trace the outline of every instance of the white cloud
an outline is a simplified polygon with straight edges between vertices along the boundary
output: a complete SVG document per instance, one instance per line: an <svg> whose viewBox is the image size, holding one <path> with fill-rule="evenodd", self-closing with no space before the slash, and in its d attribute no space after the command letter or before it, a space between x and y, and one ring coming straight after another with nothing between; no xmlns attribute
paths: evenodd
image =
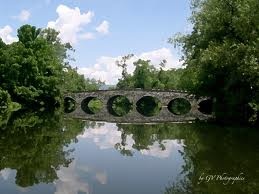
<svg viewBox="0 0 259 194"><path fill-rule="evenodd" d="M96 26L96 31L102 34L108 34L109 32L109 22L105 20L97 27Z"/></svg>
<svg viewBox="0 0 259 194"><path fill-rule="evenodd" d="M78 72L81 74L85 75L85 77L99 79L97 80L105 81L106 84L116 84L121 76L121 68L120 68L116 65L116 61L121 59L122 56L115 57L111 57L103 56L98 59L97 58L97 63L92 66L80 68L78 68ZM164 69L177 68L183 67L182 66L182 62L180 62L178 58L174 55L170 49L166 48L162 48L157 50L142 53L133 57L127 62L128 64L128 72L132 74L135 68L135 67L133 63L139 59L150 60L153 65L157 68L159 68L159 65L164 58L167 62Z"/></svg>
<svg viewBox="0 0 259 194"><path fill-rule="evenodd" d="M105 81L107 85L108 84L115 84L120 76L121 75L121 71L120 68L117 67L115 63L120 57L106 57L104 56L97 59L97 63L90 67L80 68L78 68L78 72L81 74L85 75L85 77L92 78L94 78L98 80Z"/></svg>
<svg viewBox="0 0 259 194"><path fill-rule="evenodd" d="M95 39L95 35L92 33L88 32L86 33L80 34L79 38L80 36L80 39L86 40Z"/></svg>
<svg viewBox="0 0 259 194"><path fill-rule="evenodd" d="M2 39L6 44L10 44L19 40L17 39L19 38L12 36L13 29L8 25L2 28L0 28L0 38L2 38Z"/></svg>
<svg viewBox="0 0 259 194"><path fill-rule="evenodd" d="M48 22L47 27L53 28L60 32L59 36L63 42L70 42L71 44L75 44L78 40L79 37L80 39L80 32L84 38L84 34L82 34L83 28L83 27L91 22L94 15L93 11L89 11L85 13L81 13L80 9L78 7L72 8L69 7L64 5L59 5L56 10L58 17L55 21L52 21Z"/></svg>
<svg viewBox="0 0 259 194"><path fill-rule="evenodd" d="M27 10L22 10L19 15L12 17L15 19L17 19L22 22L28 21L31 15L31 13Z"/></svg>
<svg viewBox="0 0 259 194"><path fill-rule="evenodd" d="M160 49L148 52L145 52L141 54L138 58L146 60L151 60L152 64L153 64L158 68L160 63L164 58L167 62L165 69L176 68L178 68L182 66L182 63L175 57L170 49L166 48L162 48Z"/></svg>

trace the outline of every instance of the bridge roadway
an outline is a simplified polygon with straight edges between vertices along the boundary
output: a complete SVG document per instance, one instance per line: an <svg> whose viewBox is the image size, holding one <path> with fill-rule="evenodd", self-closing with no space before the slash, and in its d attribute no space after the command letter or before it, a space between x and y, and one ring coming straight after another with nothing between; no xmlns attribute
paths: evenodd
<svg viewBox="0 0 259 194"><path fill-rule="evenodd" d="M65 94L65 98L72 98L75 102L75 110L71 112L66 114L66 116L75 118L79 118L87 120L100 121L114 122L121 123L139 123L162 122L182 122L198 120L207 120L213 117L211 115L205 114L199 111L199 102L205 101L209 99L208 97L197 97L184 91L180 91L172 90L168 91L156 90L133 90L102 90L85 92ZM157 98L161 102L162 106L161 111L157 114L153 116L149 117L143 115L138 112L136 108L136 104L141 98L146 96L151 96ZM133 105L133 109L127 114L121 117L112 115L109 109L109 100L117 96L125 96ZM183 115L176 115L169 111L168 106L171 101L178 98L182 98L188 100L191 106L191 108L189 112ZM83 101L94 97L102 101L103 105L101 110L95 114L88 114L83 110L81 105Z"/></svg>

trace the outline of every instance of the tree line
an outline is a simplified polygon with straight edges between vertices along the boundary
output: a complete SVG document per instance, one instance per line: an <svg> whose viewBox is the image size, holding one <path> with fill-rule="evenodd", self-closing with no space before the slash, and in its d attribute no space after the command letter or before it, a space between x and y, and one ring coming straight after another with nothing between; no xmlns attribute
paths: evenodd
<svg viewBox="0 0 259 194"><path fill-rule="evenodd" d="M76 68L71 67L69 63L71 60L71 53L74 51L72 47L69 43L63 44L58 37L59 33L52 29L41 29L34 26L24 25L18 29L18 41L11 44L5 44L0 38L0 109L1 117L8 117L10 112L23 108L37 109L59 107L62 103L64 93L71 92L89 90L97 90L102 83L100 81L85 79L83 75L79 75Z"/></svg>

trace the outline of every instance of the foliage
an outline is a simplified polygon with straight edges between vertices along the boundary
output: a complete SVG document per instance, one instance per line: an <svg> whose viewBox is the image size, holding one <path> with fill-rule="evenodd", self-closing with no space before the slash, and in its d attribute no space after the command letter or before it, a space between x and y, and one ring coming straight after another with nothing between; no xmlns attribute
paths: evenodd
<svg viewBox="0 0 259 194"><path fill-rule="evenodd" d="M221 126L217 127L210 125L197 125L191 125L195 129L182 130L184 137L184 150L180 152L185 162L185 165L183 165L182 178L177 180L165 189L165 194L178 193L224 193L252 193L258 190L258 174L255 170L257 164L259 160L259 156L257 152L250 148L255 148L257 143L258 133L257 129L234 127L222 128ZM207 175L213 175L225 177L236 177L239 175L245 179L237 181L233 182L221 181L218 179L207 181L205 180ZM222 139L222 143L219 143L218 139ZM205 178L202 182L200 177Z"/></svg>
<svg viewBox="0 0 259 194"><path fill-rule="evenodd" d="M128 55L121 57L123 58L119 61L116 61L116 63L118 67L122 67L122 79L127 79L128 74L127 70L127 66L126 61L133 57L135 55L131 54L128 54Z"/></svg>
<svg viewBox="0 0 259 194"><path fill-rule="evenodd" d="M67 66L63 69L64 76L63 74L63 82L62 89L64 93L69 92L77 92L98 90L100 87L100 86L104 84L103 82L93 79L85 78L84 75L82 75L78 74L77 69L78 68L73 68L69 65L65 65Z"/></svg>
<svg viewBox="0 0 259 194"><path fill-rule="evenodd" d="M5 127L10 117L12 112L19 110L21 108L20 104L16 103L11 101L11 98L8 92L0 88L0 128Z"/></svg>
<svg viewBox="0 0 259 194"><path fill-rule="evenodd" d="M13 100L18 102L24 106L29 106L45 104L51 106L60 103L60 91L59 87L61 84L61 74L63 65L62 64L65 57L63 52L57 55L59 47L55 46L61 42L51 42L44 38L44 34L48 33L48 31L43 31L33 26L25 25L18 29L18 35L19 41L9 45L5 45L0 48L1 52L0 67L0 75L1 87L9 92Z"/></svg>
<svg viewBox="0 0 259 194"><path fill-rule="evenodd" d="M101 83L94 80L84 79L84 76L77 73L77 69L73 68L68 64L71 59L70 53L74 51L69 43L63 44L58 37L59 33L52 29L39 29L34 26L24 25L18 29L18 41L7 46L0 38L0 84L1 90L5 91L12 101L21 104L23 108L35 109L46 108L51 108L60 106L63 97L62 97L65 92L72 92L98 89ZM6 101L5 103L13 104Z"/></svg>
<svg viewBox="0 0 259 194"><path fill-rule="evenodd" d="M252 111L248 103L252 103L258 106L259 102L259 37L259 1L255 0L193 0L193 14L191 20L193 24L193 29L190 34L177 36L169 41L182 46L184 55L184 62L186 66L186 70L184 74L186 85L188 89L199 94L215 97L216 101L215 109L216 115L219 120L238 121L247 121L251 115L255 118L257 114L256 111Z"/></svg>
<svg viewBox="0 0 259 194"><path fill-rule="evenodd" d="M76 102L73 98L69 97L65 97L64 100L64 111L65 113L69 113L73 112L76 108Z"/></svg>
<svg viewBox="0 0 259 194"><path fill-rule="evenodd" d="M184 69L175 69L163 70L167 61L163 60L160 65L160 69L156 69L150 62L149 60L143 60L139 59L138 61L134 62L135 69L132 75L131 75L126 72L127 70L126 60L128 59L128 56L124 56L123 64L118 63L119 66L124 68L123 69L122 79L120 79L117 85L117 88L124 89L137 88L149 90L147 89L166 89L164 90L173 89L182 89L186 88L184 84L183 77ZM154 99L144 99L137 103L137 110L142 114L148 116L153 116L159 112L161 108L161 105L158 99ZM188 109L188 105L183 104L178 105L183 109ZM121 106L120 110L123 110L123 106Z"/></svg>
<svg viewBox="0 0 259 194"><path fill-rule="evenodd" d="M92 113L96 113L100 111L102 109L103 105L102 101L96 98L92 99L88 104L89 109Z"/></svg>
<svg viewBox="0 0 259 194"><path fill-rule="evenodd" d="M178 98L174 99L174 100L170 102L168 107L169 111L177 115L182 115L188 113L191 109L191 105L188 100L187 100L183 98Z"/></svg>
<svg viewBox="0 0 259 194"><path fill-rule="evenodd" d="M256 150L258 142L258 131L256 128L224 127L203 123L187 124L166 123L152 124L148 125L138 124L118 124L119 131L121 131L121 141L114 146L122 154L128 156L132 156L136 150L139 151L148 150L154 145L158 143L160 151L165 152L172 151L172 159L177 155L173 154L180 154L183 161L182 170L180 174L172 177L173 181L165 188L164 193L169 194L182 193L180 194L221 193L252 193L259 189L258 178L257 164L259 161L259 154ZM221 175L225 173L229 177L236 177L243 172L244 181L235 181L233 185L231 181L225 185L223 181L200 181L201 176L212 175ZM169 141L174 141L180 144L171 151L171 147L165 145ZM132 150L127 143L129 139L133 140ZM220 138L222 141L218 142Z"/></svg>
<svg viewBox="0 0 259 194"><path fill-rule="evenodd" d="M133 106L133 105L126 97L122 96L118 96L110 102L111 104L109 108L110 111L113 115L118 116L120 117L125 115L129 113L132 110Z"/></svg>
<svg viewBox="0 0 259 194"><path fill-rule="evenodd" d="M120 150L124 150L125 151L127 146L126 142L128 137L132 137L134 141L132 148L139 151L146 149L147 150L153 145L157 142L158 143L161 150L165 150L164 140L175 139L181 139L181 130L178 129L183 129L187 126L184 125L178 126L175 124L168 124L162 123L160 124L152 124L148 125L144 124L117 124L118 128L118 130L122 132L121 138L121 142L117 144L116 143L116 148Z"/></svg>
<svg viewBox="0 0 259 194"><path fill-rule="evenodd" d="M124 64L123 74L117 85L117 88L121 88L125 89L130 88L153 89L182 89L184 88L182 84L181 79L183 71L183 69L176 69L164 70L163 68L166 62L167 61L162 61L161 65L160 63L161 68L160 69L156 69L148 60L143 60L139 59L138 61L134 62L135 68L135 69L132 75L129 74L124 72L128 69L124 66L126 66L126 62L122 63ZM118 65L121 66L123 65Z"/></svg>
<svg viewBox="0 0 259 194"><path fill-rule="evenodd" d="M161 103L158 99L151 96L145 96L139 100L136 104L137 108L137 111L143 115L150 117L155 115L160 112L162 108L162 104Z"/></svg>
<svg viewBox="0 0 259 194"><path fill-rule="evenodd" d="M20 109L20 105L17 103L11 101L11 98L8 92L3 90L2 91L0 87L0 113L2 114L8 109L10 112L19 110Z"/></svg>

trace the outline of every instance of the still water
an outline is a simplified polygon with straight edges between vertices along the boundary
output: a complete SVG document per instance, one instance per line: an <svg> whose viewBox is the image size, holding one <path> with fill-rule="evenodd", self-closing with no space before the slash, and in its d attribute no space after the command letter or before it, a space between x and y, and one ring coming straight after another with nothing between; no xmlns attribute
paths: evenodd
<svg viewBox="0 0 259 194"><path fill-rule="evenodd" d="M15 116L9 120L7 125L2 124L0 134L0 194L115 194L134 194L187 193L207 194L214 193L224 194L231 193L259 193L259 130L250 128L218 126L204 123L188 124L162 123L158 124L123 124L100 122L85 121L73 119L65 119L60 114L24 113Z"/></svg>

